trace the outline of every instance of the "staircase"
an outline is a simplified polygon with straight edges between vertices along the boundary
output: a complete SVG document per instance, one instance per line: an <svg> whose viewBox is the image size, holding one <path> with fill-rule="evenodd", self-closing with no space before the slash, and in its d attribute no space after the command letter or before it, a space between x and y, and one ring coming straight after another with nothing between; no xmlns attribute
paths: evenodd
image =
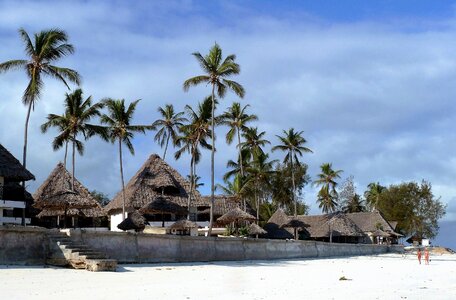
<svg viewBox="0 0 456 300"><path fill-rule="evenodd" d="M85 269L91 271L116 271L117 265L117 261L113 259L108 259L105 254L91 249L85 244L73 241L68 235L59 231L48 231L49 245L49 250L46 263L50 265L59 266L69 266L76 269Z"/></svg>

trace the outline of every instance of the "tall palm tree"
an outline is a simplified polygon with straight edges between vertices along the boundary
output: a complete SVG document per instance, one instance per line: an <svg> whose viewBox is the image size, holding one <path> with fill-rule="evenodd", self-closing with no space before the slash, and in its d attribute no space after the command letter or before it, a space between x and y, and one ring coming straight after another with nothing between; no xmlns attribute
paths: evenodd
<svg viewBox="0 0 456 300"><path fill-rule="evenodd" d="M184 116L183 118L184 112L175 113L174 108L172 104L167 104L164 108L160 107L157 109L163 119L157 119L152 125L153 130L157 130L157 133L155 135L154 140L159 143L161 147L165 146L163 157L163 160L165 160L168 146L170 139L172 139L173 145L177 147L177 134L179 127L183 126L184 122L188 121Z"/></svg>
<svg viewBox="0 0 456 300"><path fill-rule="evenodd" d="M373 183L369 183L367 187L368 189L364 194L367 203L371 210L373 210L377 208L381 193L385 191L386 188L379 183L371 182Z"/></svg>
<svg viewBox="0 0 456 300"><path fill-rule="evenodd" d="M284 159L284 163L289 163L292 173L292 200L294 204L294 216L297 217L297 200L295 195L296 185L295 187L294 165L294 161L296 164L300 164L298 157L303 155L303 152L311 153L313 151L303 145L308 141L302 136L304 131L296 132L295 133L294 128L291 128L287 131L283 130L284 136L277 136L282 144L277 145L272 148L272 151L279 150L283 151L287 153Z"/></svg>
<svg viewBox="0 0 456 300"><path fill-rule="evenodd" d="M118 143L119 155L120 170L122 190L122 197L123 201L122 210L122 219L125 220L125 188L123 172L122 149L122 143L126 146L132 155L134 155L134 148L131 140L134 136L134 133L145 133L145 131L151 129L151 126L139 125L130 125L139 100L134 101L128 105L128 108L125 107L125 100L120 98L120 100L108 98L103 101L109 113L101 115L101 123L107 125L104 127L105 131L101 136L112 143Z"/></svg>
<svg viewBox="0 0 456 300"><path fill-rule="evenodd" d="M312 183L315 185L322 186L318 194L318 202L320 203L319 207L322 208L323 212L329 212L334 211L337 207L337 193L336 188L337 184L336 179L340 178L340 174L344 171L340 170L332 170L332 163L324 163L320 166L321 170L321 173L317 175L317 179Z"/></svg>
<svg viewBox="0 0 456 300"><path fill-rule="evenodd" d="M240 73L240 67L235 61L236 57L234 54L228 55L224 60L222 57L222 50L216 42L207 55L203 57L198 51L192 54L197 60L205 74L196 76L186 80L183 85L184 90L187 91L192 86L203 84L210 84L212 87L211 98L212 96L212 110L211 114L212 118L212 140L211 163L211 195L210 218L210 224L208 232L208 236L211 235L213 224L213 216L214 202L215 182L214 178L215 174L214 169L215 143L215 139L214 135L215 129L215 90L217 90L217 94L221 99L225 96L227 89L231 90L240 97L243 98L245 93L244 88L238 83L227 78Z"/></svg>
<svg viewBox="0 0 456 300"><path fill-rule="evenodd" d="M243 163L242 159L241 146L241 131L244 132L248 129L247 124L248 123L259 119L256 115L250 115L245 112L249 105L245 105L245 106L241 108L241 104L238 102L233 102L232 106L227 109L220 117L222 125L226 125L230 128L226 135L226 142L230 145L233 141L235 136L237 136L237 141L238 155L240 168L240 172L241 176L244 176Z"/></svg>
<svg viewBox="0 0 456 300"><path fill-rule="evenodd" d="M185 151L191 155L190 168L190 178L196 179L196 166L199 162L201 157L200 146L206 149L212 149L210 145L207 143L206 139L212 136L212 133L210 125L212 106L212 100L210 97L206 97L203 102L199 103L196 112L191 106L186 105L185 109L191 122L180 127L180 136L177 137L177 143L182 146L175 154L175 158L178 160ZM196 183L193 179L190 183L190 193L188 199L188 205L189 211L193 195ZM186 218L190 219L190 214L188 214Z"/></svg>
<svg viewBox="0 0 456 300"><path fill-rule="evenodd" d="M253 157L253 159L265 153L262 148L268 144L270 144L269 140L264 139L264 137L266 133L267 132L263 131L259 133L258 131L258 127L250 127L245 130L245 132L243 132L242 136L244 139L244 142L241 143L242 150L243 149L249 150Z"/></svg>
<svg viewBox="0 0 456 300"><path fill-rule="evenodd" d="M96 103L92 105L92 100L91 96L84 100L83 99L83 92L81 89L77 89L71 93L66 93L65 102L65 114L62 116L54 114L49 114L47 117L47 122L41 125L41 130L44 134L50 127L57 127L61 129L58 135L53 141L53 147L55 151L59 149L65 144L66 146L68 142L72 142L72 190L74 190L75 160L75 150L77 150L81 156L84 152L84 147L83 142L78 139L78 135L81 133L86 140L98 132L97 127L88 123L94 116L100 116L100 110L104 107L103 103Z"/></svg>
<svg viewBox="0 0 456 300"><path fill-rule="evenodd" d="M26 164L28 137L28 127L31 110L34 108L36 101L40 98L43 85L42 75L53 77L64 83L69 90L68 81L78 84L80 84L80 77L78 73L72 69L59 67L52 64L67 55L74 53L74 47L67 43L68 37L64 31L57 29L44 30L34 35L34 41L33 43L26 31L22 27L19 31L20 36L25 45L25 49L28 59L24 59L10 60L0 64L0 73L11 70L24 69L29 81L22 97L22 101L24 105L28 106L25 124L23 154L23 165L26 169ZM25 225L25 207L22 214L22 225ZM22 185L25 191L25 181Z"/></svg>
<svg viewBox="0 0 456 300"><path fill-rule="evenodd" d="M356 194L344 204L346 205L343 208L343 212L346 213L350 213L361 212L365 211L364 201L361 199L360 195Z"/></svg>

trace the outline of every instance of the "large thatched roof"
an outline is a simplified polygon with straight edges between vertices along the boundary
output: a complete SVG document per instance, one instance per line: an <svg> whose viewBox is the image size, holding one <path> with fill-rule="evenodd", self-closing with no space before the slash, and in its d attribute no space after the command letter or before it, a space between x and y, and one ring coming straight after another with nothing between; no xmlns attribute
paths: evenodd
<svg viewBox="0 0 456 300"><path fill-rule="evenodd" d="M217 222L223 224L227 224L233 222L242 221L240 220L251 221L256 220L256 217L244 211L237 207L229 211L217 219Z"/></svg>
<svg viewBox="0 0 456 300"><path fill-rule="evenodd" d="M324 217L320 219L320 224L314 223L312 227L310 223L308 228L313 228L309 231L311 232L311 237L319 238L322 237L329 237L332 233L332 236L363 236L364 234L360 229L353 221L349 219L347 215L342 213L336 213L334 214L330 214L324 215ZM305 219L305 216L302 216L301 220Z"/></svg>
<svg viewBox="0 0 456 300"><path fill-rule="evenodd" d="M377 211L367 212L350 213L346 215L364 232L373 232L380 228L384 231L389 232L393 232L394 230L387 220L383 217L381 213Z"/></svg>
<svg viewBox="0 0 456 300"><path fill-rule="evenodd" d="M152 201L143 206L139 211L144 214L158 214L162 213L167 214L187 214L187 208L173 202L169 196L162 196L160 195L155 197Z"/></svg>
<svg viewBox="0 0 456 300"><path fill-rule="evenodd" d="M188 195L190 191L190 183L173 168L169 165L157 155L153 154L148 159L131 179L125 187L125 195L126 209L129 211L142 208L146 206L159 195L163 195L169 198L169 200L183 207L187 207ZM113 213L122 209L122 190L114 198L105 208L106 212ZM198 191L195 191L191 206L202 206L204 204Z"/></svg>
<svg viewBox="0 0 456 300"><path fill-rule="evenodd" d="M72 178L71 174L65 169L62 163L59 163L44 182L37 190L34 195L35 202L34 206L45 211L40 216L64 215L65 209L67 212L72 209L81 209L77 213L73 211L74 215L95 216L102 216L103 214L102 209L98 202L92 197L87 188L85 188L75 177L74 184L74 191L71 190Z"/></svg>
<svg viewBox="0 0 456 300"><path fill-rule="evenodd" d="M267 237L273 239L291 239L294 237L292 233L282 226L288 223L289 221L289 216L281 209L277 209L275 213L271 216L264 228L267 232Z"/></svg>
<svg viewBox="0 0 456 300"><path fill-rule="evenodd" d="M34 175L24 168L22 164L5 148L0 144L0 176L5 178L11 181L26 181L31 179L35 180Z"/></svg>

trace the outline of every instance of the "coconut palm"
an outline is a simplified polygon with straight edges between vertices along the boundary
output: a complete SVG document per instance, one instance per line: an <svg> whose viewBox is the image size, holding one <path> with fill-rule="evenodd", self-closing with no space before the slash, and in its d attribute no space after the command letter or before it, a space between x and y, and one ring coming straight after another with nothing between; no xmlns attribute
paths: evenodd
<svg viewBox="0 0 456 300"><path fill-rule="evenodd" d="M344 213L350 213L361 212L365 211L364 201L361 199L360 195L356 194L348 200L345 204L342 210L343 210Z"/></svg>
<svg viewBox="0 0 456 300"><path fill-rule="evenodd" d="M179 127L183 126L183 123L188 121L184 116L183 118L184 112L175 113L174 108L172 104L168 104L163 108L159 106L158 111L162 118L155 121L152 125L153 130L157 130L157 133L155 135L154 140L159 143L162 148L165 146L163 157L163 160L165 160L166 155L170 139L172 139L173 146L177 146L177 134Z"/></svg>
<svg viewBox="0 0 456 300"><path fill-rule="evenodd" d="M214 196L215 186L214 175L215 139L214 135L215 129L215 93L217 89L218 98L223 98L225 95L228 88L240 97L243 98L245 93L244 88L238 83L227 78L240 73L240 66L235 62L236 56L232 54L227 56L224 60L222 57L222 50L216 42L207 55L203 57L198 51L192 54L197 60L205 74L196 76L186 80L183 85L184 90L187 91L192 86L196 86L202 84L210 84L212 88L211 96L212 98L212 110L211 114L212 118L212 140L211 163L211 195L210 218L210 224L208 232L208 236L210 236L212 231L213 221Z"/></svg>
<svg viewBox="0 0 456 300"><path fill-rule="evenodd" d="M259 156L263 154L264 154L264 152L262 148L263 147L270 143L271 142L265 139L264 140L265 133L266 135L265 131L263 131L259 133L258 131L258 127L250 127L245 130L245 132L243 132L242 136L245 140L241 144L242 149L247 149L251 154L253 158L254 159Z"/></svg>
<svg viewBox="0 0 456 300"><path fill-rule="evenodd" d="M59 29L44 30L35 34L33 42L25 30L21 28L19 33L25 45L25 49L28 59L11 60L0 64L0 73L3 72L16 69L25 69L29 82L24 92L22 99L23 104L28 106L25 124L23 160L23 166L26 167L26 162L28 131L28 125L31 111L40 97L44 84L42 76L50 76L62 82L69 88L67 81L80 85L80 77L78 73L72 69L59 67L52 64L67 55L74 53L74 49L73 45L67 43L68 37L66 33Z"/></svg>
<svg viewBox="0 0 456 300"><path fill-rule="evenodd" d="M226 125L230 128L226 135L226 142L230 145L233 141L235 136L237 136L237 143L240 172L241 176L244 176L242 155L241 150L241 131L244 132L248 129L247 124L252 121L258 120L257 115L250 115L245 112L249 105L247 105L241 108L241 104L238 102L234 102L231 107L228 108L220 117L222 125Z"/></svg>
<svg viewBox="0 0 456 300"><path fill-rule="evenodd" d="M24 69L29 80L28 84L23 94L22 99L23 104L28 106L25 124L23 154L23 165L26 169L27 146L28 142L28 127L31 110L34 108L36 101L40 98L42 89L44 84L42 78L43 75L53 77L64 83L69 90L68 81L78 84L80 84L80 75L74 70L55 66L54 63L65 56L74 52L74 47L67 43L68 39L67 34L63 31L59 29L44 30L34 35L34 41L33 43L26 31L22 27L19 31L20 36L25 45L25 49L28 59L24 59L10 60L0 64L0 73L11 70ZM22 218L22 225L25 225L25 209L23 209ZM22 185L25 190L25 181Z"/></svg>
<svg viewBox="0 0 456 300"><path fill-rule="evenodd" d="M103 103L96 103L92 105L91 95L83 101L83 92L80 88L71 93L66 93L65 102L65 114L61 116L54 114L49 114L47 117L47 122L41 125L41 130L44 134L50 127L57 127L61 130L58 135L53 141L53 146L54 150L60 149L65 144L67 147L68 142L72 142L72 189L74 189L75 161L75 150L77 150L81 156L84 152L84 147L83 142L78 139L78 135L82 134L86 140L93 135L98 132L98 126L95 126L88 123L94 116L100 116L100 111L103 107ZM65 165L66 163L66 152L65 154Z"/></svg>
<svg viewBox="0 0 456 300"><path fill-rule="evenodd" d="M101 123L107 125L104 127L105 131L101 135L104 139L113 143L118 143L119 155L120 170L122 190L122 197L123 201L122 210L122 219L125 220L125 189L123 172L122 149L122 143L126 146L132 155L134 155L134 147L131 140L134 136L134 133L145 133L145 131L151 129L151 126L139 125L131 125L134 113L140 100L134 101L128 105L128 108L125 107L125 100L123 99L118 100L116 99L107 98L103 102L109 113L101 115Z"/></svg>
<svg viewBox="0 0 456 300"><path fill-rule="evenodd" d="M373 182L367 185L368 189L364 194L367 203L369 208L370 206L371 210L373 210L377 208L380 197L380 194L385 191L386 188L383 186L378 182L376 183Z"/></svg>
<svg viewBox="0 0 456 300"><path fill-rule="evenodd" d="M323 212L328 212L335 211L337 207L337 193L336 188L337 184L336 179L340 178L340 174L344 171L340 170L332 170L332 163L324 163L320 166L321 170L321 173L317 175L317 179L313 183L314 185L321 186L321 188L318 194L318 198L319 206Z"/></svg>
<svg viewBox="0 0 456 300"><path fill-rule="evenodd" d="M202 102L198 104L198 109L195 111L191 106L186 105L185 109L191 122L180 127L180 136L177 137L177 143L181 145L181 147L175 154L175 158L178 160L185 151L191 155L190 168L190 178L196 178L196 166L199 162L201 157L200 147L207 149L212 149L206 140L213 135L212 134L210 124L212 105L212 100L210 97L206 97ZM195 185L195 183L192 179L190 189L191 193L189 194L188 203L188 208L190 209L191 202ZM190 219L190 214L187 215L188 219Z"/></svg>
<svg viewBox="0 0 456 300"><path fill-rule="evenodd" d="M294 163L300 164L298 157L303 155L303 152L311 153L313 151L303 145L308 141L302 136L304 131L295 132L294 128L291 128L287 131L283 131L284 136L277 136L282 144L277 145L272 148L272 151L279 150L283 151L287 153L284 159L284 163L289 164L292 171L292 200L294 204L294 216L297 217L297 200L295 194L296 187L295 183L294 170Z"/></svg>

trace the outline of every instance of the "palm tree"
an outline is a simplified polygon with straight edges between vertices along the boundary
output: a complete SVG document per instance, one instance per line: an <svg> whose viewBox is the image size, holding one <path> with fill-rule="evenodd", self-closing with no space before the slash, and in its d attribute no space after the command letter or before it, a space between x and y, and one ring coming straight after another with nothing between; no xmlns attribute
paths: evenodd
<svg viewBox="0 0 456 300"><path fill-rule="evenodd" d="M198 51L192 54L197 60L205 74L196 76L186 80L183 85L184 90L187 91L192 86L200 85L204 83L211 84L212 88L211 97L212 95L212 125L212 140L211 163L211 195L210 218L210 224L208 232L208 236L210 236L212 231L213 221L214 196L215 186L215 182L214 178L215 174L214 169L215 143L215 139L214 135L215 129L215 117L214 113L215 109L215 89L217 89L217 94L221 99L225 96L227 89L231 90L240 97L243 98L245 94L245 90L239 83L227 79L229 76L240 74L240 67L235 61L236 57L234 54L228 55L224 60L222 57L222 50L216 42L207 55L203 57Z"/></svg>
<svg viewBox="0 0 456 300"><path fill-rule="evenodd" d="M41 125L41 130L44 134L50 127L58 127L60 130L59 135L54 139L53 144L54 151L59 149L65 144L67 147L68 142L72 142L72 190L74 190L75 160L75 148L82 156L84 152L84 146L82 142L77 139L78 135L82 134L86 140L93 135L98 132L98 126L95 126L88 123L94 116L100 116L100 111L103 107L103 103L97 103L92 105L91 95L85 101L82 97L83 93L81 89L77 89L72 93L66 93L65 102L65 114L61 116L60 115L50 114L47 117L47 122ZM65 166L66 164L66 152L65 154Z"/></svg>
<svg viewBox="0 0 456 300"><path fill-rule="evenodd" d="M67 80L80 85L80 75L74 70L55 66L53 63L65 56L74 52L74 47L67 43L68 39L67 34L63 31L59 29L44 30L34 35L34 44L26 31L21 28L19 33L25 45L25 49L28 59L10 60L0 64L0 73L17 69L22 69L26 72L29 82L24 92L22 99L23 104L28 106L25 123L23 155L23 165L26 169L27 146L28 140L28 125L31 111L34 107L37 100L40 98L43 85L42 75L46 75L56 78L65 84L69 90ZM22 214L22 225L25 225L25 207ZM22 182L22 186L25 191L25 182Z"/></svg>
<svg viewBox="0 0 456 300"><path fill-rule="evenodd" d="M123 201L122 210L122 219L125 220L125 189L123 173L122 150L122 144L125 144L132 155L134 155L134 148L131 140L134 136L134 133L145 133L145 130L151 129L151 126L137 125L130 125L139 100L134 101L128 105L128 108L125 107L125 99L118 100L109 98L102 101L108 110L108 114L103 114L101 117L101 123L106 125L105 132L100 135L106 140L114 144L114 143L118 142L119 154L120 170L122 189L122 197Z"/></svg>
<svg viewBox="0 0 456 300"><path fill-rule="evenodd" d="M190 178L196 179L196 166L199 162L201 157L200 146L206 149L212 149L210 145L206 141L212 134L210 127L210 122L212 107L212 100L210 97L206 97L202 102L198 104L198 109L195 111L191 106L186 105L185 109L190 120L190 123L180 127L181 134L177 138L177 143L182 146L175 154L175 158L178 160L185 151L191 155L190 168ZM196 182L192 180L190 183L190 192L188 199L188 207L190 211L191 201ZM190 214L186 217L190 220Z"/></svg>
<svg viewBox="0 0 456 300"><path fill-rule="evenodd" d="M289 163L292 171L292 200L294 204L294 216L297 217L297 202L295 194L296 185L295 187L294 167L293 163L300 164L298 159L298 155L302 156L303 152L311 153L313 151L303 145L307 142L303 136L303 131L297 132L294 131L294 128L292 128L287 131L283 130L284 136L277 136L282 144L277 145L272 148L272 151L279 150L283 151L287 153L284 159L284 163Z"/></svg>
<svg viewBox="0 0 456 300"><path fill-rule="evenodd" d="M247 123L254 121L259 119L256 115L250 115L245 112L249 105L247 105L242 108L239 102L234 102L231 107L228 108L227 111L220 116L221 124L226 125L230 128L226 135L226 142L230 145L233 141L235 134L237 137L238 142L237 146L239 154L238 157L239 158L240 172L241 176L244 176L243 163L241 149L241 131L244 132L247 130Z"/></svg>
<svg viewBox="0 0 456 300"><path fill-rule="evenodd" d="M159 143L161 147L165 146L163 157L163 161L165 159L170 138L172 138L173 145L177 147L177 131L179 127L183 126L183 123L188 121L186 118L182 117L184 114L184 112L175 113L174 108L172 104L168 104L163 108L159 106L158 111L162 118L155 121L152 125L153 130L158 130L155 135L154 140Z"/></svg>
<svg viewBox="0 0 456 300"><path fill-rule="evenodd" d="M265 139L264 140L265 131L258 133L258 128L256 127L251 127L246 129L242 136L244 138L244 142L241 143L241 147L250 151L254 159L259 156L263 154L264 154L264 152L262 148L263 147L270 143L271 142Z"/></svg>
<svg viewBox="0 0 456 300"><path fill-rule="evenodd" d="M368 189L364 194L367 203L369 207L373 210L377 208L381 193L385 191L386 188L383 186L378 182L376 183L373 182L367 185Z"/></svg>
<svg viewBox="0 0 456 300"><path fill-rule="evenodd" d="M337 207L337 203L336 201L337 197L337 193L336 189L337 183L335 180L340 177L340 174L344 171L340 170L332 170L332 163L323 163L320 167L322 172L316 176L319 177L312 184L322 186L318 194L318 202L320 203L319 207L325 212L335 211Z"/></svg>
<svg viewBox="0 0 456 300"><path fill-rule="evenodd" d="M365 211L364 201L361 199L360 195L356 194L348 201L346 202L344 207L343 208L343 212L346 213L350 213L361 212Z"/></svg>

